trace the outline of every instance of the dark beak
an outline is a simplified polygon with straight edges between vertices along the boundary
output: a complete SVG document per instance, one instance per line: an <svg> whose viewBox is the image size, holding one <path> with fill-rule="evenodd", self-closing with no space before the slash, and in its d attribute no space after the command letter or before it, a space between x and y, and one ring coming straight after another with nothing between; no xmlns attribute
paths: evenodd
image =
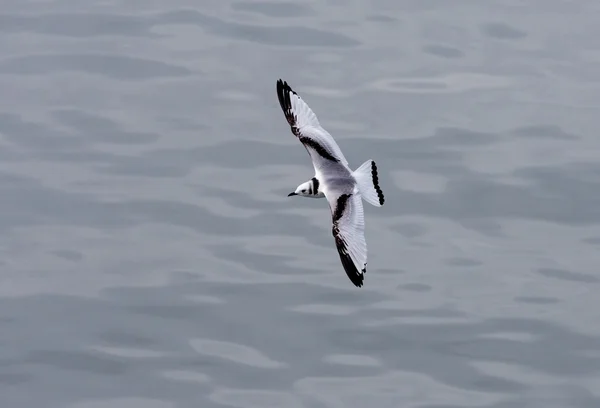
<svg viewBox="0 0 600 408"><path fill-rule="evenodd" d="M290 194L289 192L288 197L297 195L297 193L293 192L291 193Z"/></svg>

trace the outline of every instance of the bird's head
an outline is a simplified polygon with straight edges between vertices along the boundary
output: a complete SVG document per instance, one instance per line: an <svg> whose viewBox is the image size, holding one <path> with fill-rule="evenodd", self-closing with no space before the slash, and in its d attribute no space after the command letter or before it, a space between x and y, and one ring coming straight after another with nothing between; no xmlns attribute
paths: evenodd
<svg viewBox="0 0 600 408"><path fill-rule="evenodd" d="M287 195L290 196L294 196L298 195L299 196L303 196L307 197L312 196L312 188L311 181L307 181L307 182L301 184L297 187L295 191Z"/></svg>

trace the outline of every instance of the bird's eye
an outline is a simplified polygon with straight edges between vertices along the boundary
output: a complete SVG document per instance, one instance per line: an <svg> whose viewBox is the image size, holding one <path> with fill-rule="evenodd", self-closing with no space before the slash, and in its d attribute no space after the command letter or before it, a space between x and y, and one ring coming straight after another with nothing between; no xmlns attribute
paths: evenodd
<svg viewBox="0 0 600 408"><path fill-rule="evenodd" d="M303 188L302 193L305 193L306 191L306 189L304 189Z"/></svg>

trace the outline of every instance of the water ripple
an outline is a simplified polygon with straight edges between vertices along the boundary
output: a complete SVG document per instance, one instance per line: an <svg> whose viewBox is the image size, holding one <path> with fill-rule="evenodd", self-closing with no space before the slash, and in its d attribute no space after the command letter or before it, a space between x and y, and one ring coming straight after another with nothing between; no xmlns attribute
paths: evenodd
<svg viewBox="0 0 600 408"><path fill-rule="evenodd" d="M296 25L270 26L252 25L229 21L208 15L195 10L178 10L157 16L156 21L162 24L188 24L200 26L216 35L233 39L264 44L285 46L338 47L355 47L359 45L359 41L346 35L325 30Z"/></svg>
<svg viewBox="0 0 600 408"><path fill-rule="evenodd" d="M301 408L305 407L298 398L287 393L267 390L221 389L211 392L210 399L221 405L239 408L257 408L272 407Z"/></svg>
<svg viewBox="0 0 600 408"><path fill-rule="evenodd" d="M0 73L15 75L47 75L59 72L81 72L108 77L112 79L127 80L145 80L164 77L180 77L189 75L193 73L187 68L164 62L129 56L109 54L42 54L8 58L0 61Z"/></svg>
<svg viewBox="0 0 600 408"><path fill-rule="evenodd" d="M258 368L273 369L284 368L286 364L278 362L269 358L259 351L246 346L229 342L206 339L192 339L190 344L196 352L209 356L217 357L235 362L241 364L252 366Z"/></svg>

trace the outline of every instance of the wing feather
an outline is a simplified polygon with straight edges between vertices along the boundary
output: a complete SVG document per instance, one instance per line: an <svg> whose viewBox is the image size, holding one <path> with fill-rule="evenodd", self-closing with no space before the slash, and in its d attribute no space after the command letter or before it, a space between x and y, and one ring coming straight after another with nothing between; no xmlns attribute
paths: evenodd
<svg viewBox="0 0 600 408"><path fill-rule="evenodd" d="M332 213L332 233L334 237L338 253L342 264L347 275L354 285L358 287L362 286L367 263L367 247L364 232L364 214L362 202L362 198L358 192L351 194L342 194L334 200L329 200Z"/></svg>
<svg viewBox="0 0 600 408"><path fill-rule="evenodd" d="M297 137L307 150L313 162L315 169L324 167L330 163L339 163L347 167L348 163L341 150L333 138L320 124L316 115L311 109L290 86L286 82L279 79L277 82L277 92L280 105L291 128L292 133Z"/></svg>

